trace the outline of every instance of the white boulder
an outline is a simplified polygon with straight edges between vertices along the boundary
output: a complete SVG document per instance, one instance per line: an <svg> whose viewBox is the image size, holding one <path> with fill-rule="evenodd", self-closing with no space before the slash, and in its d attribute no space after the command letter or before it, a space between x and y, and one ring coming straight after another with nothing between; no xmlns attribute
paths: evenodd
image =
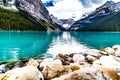
<svg viewBox="0 0 120 80"><path fill-rule="evenodd" d="M25 66L25 67L13 69L13 70L8 71L0 77L0 80L44 80L44 78L42 74L36 67L32 66Z"/></svg>

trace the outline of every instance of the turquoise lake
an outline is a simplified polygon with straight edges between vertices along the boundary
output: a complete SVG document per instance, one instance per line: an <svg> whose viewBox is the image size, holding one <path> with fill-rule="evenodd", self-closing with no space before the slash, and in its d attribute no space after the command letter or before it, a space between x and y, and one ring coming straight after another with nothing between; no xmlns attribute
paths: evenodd
<svg viewBox="0 0 120 80"><path fill-rule="evenodd" d="M120 33L118 32L0 32L0 62L11 60L16 60L28 58L38 57L38 56L47 58L55 55L59 53L72 53L86 51L84 50L91 48L100 49L110 46L108 47L112 47L114 45L120 45Z"/></svg>

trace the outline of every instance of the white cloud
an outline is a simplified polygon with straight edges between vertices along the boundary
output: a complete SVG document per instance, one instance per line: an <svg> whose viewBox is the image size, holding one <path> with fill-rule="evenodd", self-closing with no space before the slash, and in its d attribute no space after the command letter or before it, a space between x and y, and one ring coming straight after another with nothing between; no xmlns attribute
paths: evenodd
<svg viewBox="0 0 120 80"><path fill-rule="evenodd" d="M111 0L115 2L120 2L120 0Z"/></svg>
<svg viewBox="0 0 120 80"><path fill-rule="evenodd" d="M107 1L108 0L101 0L102 1L99 3L93 3L94 0L86 0L90 2L89 3L90 7L85 8L83 4L80 2L83 0L53 0L55 2L53 4L55 5L47 8L49 10L50 14L52 14L60 19L72 18L70 17L75 16L77 21L79 19L80 19L83 13L84 14L85 12L89 12L94 10L101 5ZM48 1L52 1L50 0L41 0L44 2ZM119 2L120 0L114 0L112 1ZM99 0L97 0L99 1L101 1Z"/></svg>
<svg viewBox="0 0 120 80"><path fill-rule="evenodd" d="M80 15L81 15L83 11L82 12L83 8L83 7L81 3L77 0L65 0L58 2L55 4L54 3L54 7L48 7L49 12L55 16L59 17L57 18L63 18L61 19L65 18L69 18L74 14L78 16L76 17L80 17Z"/></svg>

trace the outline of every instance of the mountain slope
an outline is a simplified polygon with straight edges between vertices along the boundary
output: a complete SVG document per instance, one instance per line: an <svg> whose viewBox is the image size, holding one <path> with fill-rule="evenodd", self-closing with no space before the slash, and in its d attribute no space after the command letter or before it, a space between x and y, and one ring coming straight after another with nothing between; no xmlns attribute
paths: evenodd
<svg viewBox="0 0 120 80"><path fill-rule="evenodd" d="M74 19L70 18L66 19L58 19L58 18L51 14L52 15L50 15L54 24L56 24L58 29L64 31L65 31L75 22Z"/></svg>
<svg viewBox="0 0 120 80"><path fill-rule="evenodd" d="M26 17L24 16L26 15L30 17L27 13L22 14L24 13L22 12L18 12L9 10L2 8L0 8L0 30L22 30L20 31L27 30L31 30L42 31L40 30L46 31L48 26L50 26L49 23L43 21L42 23L44 24L39 24L32 21Z"/></svg>
<svg viewBox="0 0 120 80"><path fill-rule="evenodd" d="M93 12L86 17L80 20L79 20L72 25L69 30L85 31L120 31L120 22L119 24L120 18L120 2L116 3L115 3L111 1L107 1L106 3L98 8Z"/></svg>
<svg viewBox="0 0 120 80"><path fill-rule="evenodd" d="M120 10L119 12L111 14L110 15L103 18L95 23L91 25L92 27L85 28L89 31L120 31Z"/></svg>
<svg viewBox="0 0 120 80"><path fill-rule="evenodd" d="M39 31L41 30L45 31L50 30L55 31L56 29L55 25L52 22L51 18L50 18L48 10L43 6L45 5L43 5L41 0L9 0L7 1L5 0L5 3L4 0L2 0L3 2L0 3L0 7L2 7L6 9L13 9L11 10L15 9L17 11L5 10L1 8L0 10L2 11L0 11L1 15L0 15L2 18L0 18L1 19L2 19L1 26L0 24L1 29L9 30L8 29L8 27L11 27L11 30L35 30ZM6 16L9 18L5 18L1 16ZM7 24L4 23L8 22L7 23ZM13 17L16 16L18 17ZM1 28L4 27L6 28ZM16 20L16 24L15 22ZM8 13L10 14L7 14Z"/></svg>

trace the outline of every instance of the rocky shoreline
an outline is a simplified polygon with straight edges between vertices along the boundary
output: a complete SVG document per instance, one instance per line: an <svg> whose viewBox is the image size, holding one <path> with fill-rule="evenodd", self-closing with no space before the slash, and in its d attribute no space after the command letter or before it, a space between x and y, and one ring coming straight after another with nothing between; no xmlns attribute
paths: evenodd
<svg viewBox="0 0 120 80"><path fill-rule="evenodd" d="M54 57L55 58L39 59L31 59L18 62L13 65L4 63L0 65L0 80L120 80L120 45L116 45L112 47L107 47L101 50L93 49L86 50L85 52L79 53L63 54L59 54Z"/></svg>

